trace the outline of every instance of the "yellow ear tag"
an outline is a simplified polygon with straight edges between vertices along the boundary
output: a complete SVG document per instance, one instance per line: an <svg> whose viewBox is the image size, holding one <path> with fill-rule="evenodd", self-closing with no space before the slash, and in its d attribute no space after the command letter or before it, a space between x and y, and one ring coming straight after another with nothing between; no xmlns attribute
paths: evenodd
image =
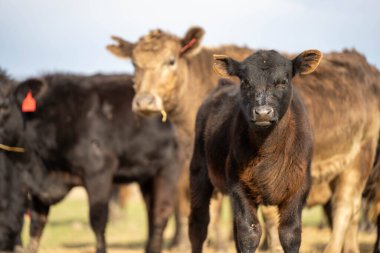
<svg viewBox="0 0 380 253"><path fill-rule="evenodd" d="M162 122L166 122L167 118L167 114L165 110L161 110L162 118Z"/></svg>

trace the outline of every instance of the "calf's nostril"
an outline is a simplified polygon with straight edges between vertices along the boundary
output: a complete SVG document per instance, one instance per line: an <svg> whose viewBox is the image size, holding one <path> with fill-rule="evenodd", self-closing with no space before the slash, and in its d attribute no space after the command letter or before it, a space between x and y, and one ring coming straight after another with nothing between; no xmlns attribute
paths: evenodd
<svg viewBox="0 0 380 253"><path fill-rule="evenodd" d="M254 111L256 115L260 115L260 111L257 109L254 110Z"/></svg>
<svg viewBox="0 0 380 253"><path fill-rule="evenodd" d="M272 108L268 108L267 111L267 113L268 115L273 113L273 109Z"/></svg>

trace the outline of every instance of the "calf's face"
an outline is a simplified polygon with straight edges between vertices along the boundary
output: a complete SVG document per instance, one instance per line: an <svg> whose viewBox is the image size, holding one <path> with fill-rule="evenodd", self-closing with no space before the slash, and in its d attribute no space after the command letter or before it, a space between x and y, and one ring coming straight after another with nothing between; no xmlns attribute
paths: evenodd
<svg viewBox="0 0 380 253"><path fill-rule="evenodd" d="M292 60L287 59L276 51L266 51L262 50L253 54L241 62L236 61L224 55L213 55L216 61L214 65L214 70L223 76L236 76L240 78L241 84L240 89L241 101L240 105L246 119L252 128L267 128L275 125L285 114L290 104L292 97L292 86L291 81L294 75L299 73L303 75L308 74L314 71L318 65L322 57L321 51L313 50L309 50L302 53Z"/></svg>
<svg viewBox="0 0 380 253"><path fill-rule="evenodd" d="M108 45L107 48L113 55L127 59L131 59L135 69L134 80L134 86L136 94L133 100L132 107L133 111L140 114L147 115L159 113L163 111L169 111L175 108L176 100L182 87L178 85L181 81L184 75L183 70L185 62L184 59L191 57L199 51L200 43L204 33L203 28L195 27L189 30L183 39L175 36L165 33L160 30L155 30L144 36L136 43L131 43L118 37L111 37L118 43L115 45Z"/></svg>

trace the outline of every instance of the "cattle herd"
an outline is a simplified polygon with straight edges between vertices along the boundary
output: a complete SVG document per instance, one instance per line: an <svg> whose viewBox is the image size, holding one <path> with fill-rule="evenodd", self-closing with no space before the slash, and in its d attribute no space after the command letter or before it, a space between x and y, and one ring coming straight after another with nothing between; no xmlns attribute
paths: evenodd
<svg viewBox="0 0 380 253"><path fill-rule="evenodd" d="M108 217L108 207L113 185L137 182L145 202L148 216L148 235L145 252L158 253L162 250L163 232L171 215L176 215L176 230L172 243L174 252L202 253L210 221L210 202L220 207L221 195L228 195L232 206L231 228L237 252L248 253L257 251L262 233L266 234L270 252L299 253L302 236L302 209L306 206L323 205L332 232L324 253L359 253L358 229L363 203L367 206L367 214L377 226L377 239L372 252L380 253L380 71L368 63L363 55L354 50L322 54L319 50L307 50L297 55L284 54L271 50L258 50L230 45L214 48L203 47L201 43L205 31L199 27L191 27L183 38L158 30L153 30L134 43L115 36L107 49L116 56L133 61L134 75L101 75L87 76L64 74L52 74L30 78L17 83L5 70L0 70L0 252L15 252L36 253L51 206L62 200L74 186L83 186L88 194L90 224L96 239L96 253L105 253L107 248L105 234ZM30 241L23 244L20 236L26 211L31 214ZM263 224L259 224L258 213L260 207L264 220Z"/></svg>

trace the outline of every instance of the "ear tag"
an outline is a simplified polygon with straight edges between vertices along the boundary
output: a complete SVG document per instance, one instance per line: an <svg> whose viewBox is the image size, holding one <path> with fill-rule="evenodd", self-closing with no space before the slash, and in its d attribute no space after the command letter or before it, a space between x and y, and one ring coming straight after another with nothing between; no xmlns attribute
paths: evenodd
<svg viewBox="0 0 380 253"><path fill-rule="evenodd" d="M193 46L197 41L196 37L195 39L194 37L191 41L180 49L180 55L184 54L187 50Z"/></svg>
<svg viewBox="0 0 380 253"><path fill-rule="evenodd" d="M36 101L33 97L31 91L28 91L28 92L22 104L22 112L35 112L36 110Z"/></svg>

